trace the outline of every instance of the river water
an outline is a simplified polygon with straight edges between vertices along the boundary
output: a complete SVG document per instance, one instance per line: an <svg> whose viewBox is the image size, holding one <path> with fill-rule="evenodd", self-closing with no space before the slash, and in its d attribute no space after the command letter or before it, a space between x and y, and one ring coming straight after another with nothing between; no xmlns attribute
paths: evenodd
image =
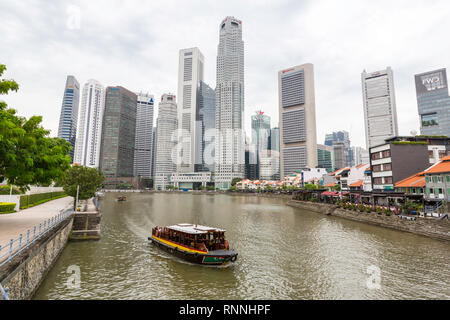
<svg viewBox="0 0 450 320"><path fill-rule="evenodd" d="M34 299L413 299L450 299L450 244L420 236L331 217L286 206L286 200L244 196L214 195L195 195L187 193L127 194L127 202L115 202L116 194L108 193L101 202L102 220L102 237L100 241L70 242L36 293ZM175 258L155 247L147 240L152 226L163 226L182 222L202 224L224 228L230 244L239 254L237 261L229 267L207 267L187 263Z"/></svg>

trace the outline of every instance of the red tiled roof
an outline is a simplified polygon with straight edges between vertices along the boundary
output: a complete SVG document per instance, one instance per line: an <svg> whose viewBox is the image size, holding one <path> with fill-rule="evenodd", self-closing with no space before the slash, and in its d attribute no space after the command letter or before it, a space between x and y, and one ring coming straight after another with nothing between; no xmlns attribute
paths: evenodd
<svg viewBox="0 0 450 320"><path fill-rule="evenodd" d="M446 156L441 159L440 162L425 170L424 173L428 174L429 173L443 173L450 172L450 156Z"/></svg>
<svg viewBox="0 0 450 320"><path fill-rule="evenodd" d="M420 172L420 173L415 174L402 180L397 182L395 185L396 188L418 187L425 187L426 183L425 182L424 172Z"/></svg>
<svg viewBox="0 0 450 320"><path fill-rule="evenodd" d="M326 185L323 186L325 187L334 187L335 185L334 181L333 183Z"/></svg>
<svg viewBox="0 0 450 320"><path fill-rule="evenodd" d="M360 180L354 183L349 185L349 187L361 187L363 184L363 180Z"/></svg>
<svg viewBox="0 0 450 320"><path fill-rule="evenodd" d="M369 164L361 164L355 168L359 169Z"/></svg>

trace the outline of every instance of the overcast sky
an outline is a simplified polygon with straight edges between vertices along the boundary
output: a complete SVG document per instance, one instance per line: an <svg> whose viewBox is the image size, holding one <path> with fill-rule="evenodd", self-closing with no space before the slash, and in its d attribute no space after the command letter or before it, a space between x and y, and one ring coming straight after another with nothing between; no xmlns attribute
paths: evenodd
<svg viewBox="0 0 450 320"><path fill-rule="evenodd" d="M264 0L246 1L178 1L164 0L138 1L96 0L76 1L0 0L0 63L7 65L6 77L15 79L20 85L20 91L2 98L23 116L44 115L43 125L56 137L65 81L68 74L74 75L82 85L90 78L96 79L106 86L121 85L133 91L142 91L154 94L158 103L163 92L177 93L178 50L184 48L199 47L205 57L205 81L215 88L216 60L220 21L228 15L242 20L245 55L245 127L249 136L250 116L257 110L261 110L272 117L272 126L278 125L278 98L277 71L304 63L313 63L315 68L316 110L318 143L323 143L325 134L337 130L349 130L352 144L365 147L365 138L360 74L365 68L369 73L389 66L393 67L400 135L407 135L412 130L420 130L414 84L414 74L450 66L450 4L449 0L435 1L344 1L268 1Z"/></svg>

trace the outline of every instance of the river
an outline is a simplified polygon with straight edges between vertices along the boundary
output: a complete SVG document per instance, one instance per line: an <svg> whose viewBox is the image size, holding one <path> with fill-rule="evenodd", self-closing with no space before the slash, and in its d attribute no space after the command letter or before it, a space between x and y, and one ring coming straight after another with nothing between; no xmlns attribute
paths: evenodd
<svg viewBox="0 0 450 320"><path fill-rule="evenodd" d="M100 241L70 242L36 293L34 299L450 299L450 244L416 235L345 220L286 206L286 200L248 196L200 195L173 193L127 193L127 202L115 202L116 194L108 193L101 202L102 220L102 237ZM147 240L152 226L163 226L182 222L202 224L224 228L231 247L239 253L237 261L228 267L207 267L187 263L175 258L155 247Z"/></svg>

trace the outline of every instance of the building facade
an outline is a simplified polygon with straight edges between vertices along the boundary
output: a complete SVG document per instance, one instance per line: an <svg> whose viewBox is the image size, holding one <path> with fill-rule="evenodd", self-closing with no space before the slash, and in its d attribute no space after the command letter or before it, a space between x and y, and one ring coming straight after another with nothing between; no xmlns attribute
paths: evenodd
<svg viewBox="0 0 450 320"><path fill-rule="evenodd" d="M366 142L366 148L368 149L375 146L384 144L384 140L398 135L398 128L395 95L393 73L391 68L387 66L387 69L370 73L368 73L364 70L361 76L365 124Z"/></svg>
<svg viewBox="0 0 450 320"><path fill-rule="evenodd" d="M317 148L314 83L314 69L312 64L305 64L286 69L278 72L279 104L280 134L280 172L282 177L305 168L314 168L318 166L317 152Z"/></svg>
<svg viewBox="0 0 450 320"><path fill-rule="evenodd" d="M374 190L394 190L394 185L398 182L416 173L425 170L429 165L428 149L426 143L422 143L398 141L387 141L382 145L370 148L370 162L372 181L372 186Z"/></svg>
<svg viewBox="0 0 450 320"><path fill-rule="evenodd" d="M101 137L105 104L105 89L97 80L91 79L83 86L81 103L79 113L79 120L75 147L74 162L83 166L98 168L100 164L100 155Z"/></svg>
<svg viewBox="0 0 450 320"><path fill-rule="evenodd" d="M317 146L318 160L318 167L321 168L325 168L329 174L335 170L334 161L334 154L333 147L325 145L318 144Z"/></svg>
<svg viewBox="0 0 450 320"><path fill-rule="evenodd" d="M76 138L77 132L78 116L79 102L80 86L78 82L74 76L68 74L66 81L63 98L60 116L58 132L58 138L62 138L71 144L72 150L68 153L71 157L73 163L74 158Z"/></svg>
<svg viewBox="0 0 450 320"><path fill-rule="evenodd" d="M137 93L137 105L136 126L135 143L134 166L134 175L146 179L152 179L152 160L153 138L153 125L154 103L154 96L147 93Z"/></svg>
<svg viewBox="0 0 450 320"><path fill-rule="evenodd" d="M444 135L450 138L450 98L449 96L446 69L441 69L416 75L415 76L416 93L420 120L420 130L422 135Z"/></svg>
<svg viewBox="0 0 450 320"><path fill-rule="evenodd" d="M344 142L334 142L333 146L334 164L336 169L347 167L347 151L348 151Z"/></svg>
<svg viewBox="0 0 450 320"><path fill-rule="evenodd" d="M136 124L137 98L136 94L120 86L116 87L107 87L105 97L105 107L104 111L100 158L100 169L103 173L106 179L111 178L111 181L117 181L118 177L134 177L134 158L135 142Z"/></svg>
<svg viewBox="0 0 450 320"><path fill-rule="evenodd" d="M354 157L351 145L349 134L347 131L337 131L330 134L326 134L324 145L332 147L335 142L343 142L345 146L345 165L343 166L353 166L354 164Z"/></svg>
<svg viewBox="0 0 450 320"><path fill-rule="evenodd" d="M368 164L369 162L369 152L365 149L361 147L355 146L356 147L352 147L353 157L354 161L354 165L357 166L363 164Z"/></svg>
<svg viewBox="0 0 450 320"><path fill-rule="evenodd" d="M233 178L243 178L245 173L245 135L243 131L244 123L244 43L242 39L242 21L232 17L227 17L220 24L219 30L220 38L218 48L216 76L216 146L215 150L216 164L216 171L215 175L216 187L223 189L228 189L231 185Z"/></svg>
<svg viewBox="0 0 450 320"><path fill-rule="evenodd" d="M197 143L198 147L197 150L198 154L196 158L200 162L196 164L195 172L215 172L215 159L214 155L215 141L216 107L215 90L202 81L201 80L198 98L198 104L197 121L200 125L201 132L197 136L198 141Z"/></svg>
<svg viewBox="0 0 450 320"><path fill-rule="evenodd" d="M195 164L201 163L201 159L197 159L200 156L201 128L197 120L198 119L199 103L198 99L199 95L200 83L203 79L204 61L203 55L198 48L180 49L179 56L178 89L178 138L180 146L177 164L177 172L182 173L195 172Z"/></svg>
<svg viewBox="0 0 450 320"><path fill-rule="evenodd" d="M171 175L176 172L176 155L175 151L176 149L176 132L178 125L178 118L176 98L175 95L169 94L163 94L158 109L156 141L155 169L154 184L156 190L165 190L169 184L171 186Z"/></svg>

